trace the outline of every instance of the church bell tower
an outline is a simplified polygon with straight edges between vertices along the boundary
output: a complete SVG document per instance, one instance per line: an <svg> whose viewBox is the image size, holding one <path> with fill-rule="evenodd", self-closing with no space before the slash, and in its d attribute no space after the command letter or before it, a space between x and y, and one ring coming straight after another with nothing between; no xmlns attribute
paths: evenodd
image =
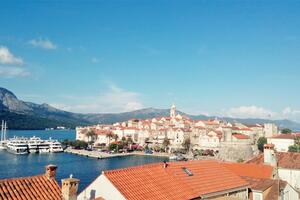
<svg viewBox="0 0 300 200"><path fill-rule="evenodd" d="M175 104L173 104L170 110L170 116L172 119L176 117L176 108Z"/></svg>

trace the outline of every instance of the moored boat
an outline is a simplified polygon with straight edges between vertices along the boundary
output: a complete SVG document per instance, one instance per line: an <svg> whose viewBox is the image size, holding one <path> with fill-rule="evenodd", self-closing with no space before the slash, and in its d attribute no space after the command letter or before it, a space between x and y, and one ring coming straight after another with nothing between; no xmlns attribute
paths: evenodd
<svg viewBox="0 0 300 200"><path fill-rule="evenodd" d="M15 138L17 137L10 139L7 143L6 148L8 152L15 154L27 154L29 153L28 148L28 144L27 146L26 140L25 140L22 138Z"/></svg>
<svg viewBox="0 0 300 200"><path fill-rule="evenodd" d="M49 151L53 153L63 152L63 149L61 143L56 140L52 140L51 137L48 142L49 144Z"/></svg>

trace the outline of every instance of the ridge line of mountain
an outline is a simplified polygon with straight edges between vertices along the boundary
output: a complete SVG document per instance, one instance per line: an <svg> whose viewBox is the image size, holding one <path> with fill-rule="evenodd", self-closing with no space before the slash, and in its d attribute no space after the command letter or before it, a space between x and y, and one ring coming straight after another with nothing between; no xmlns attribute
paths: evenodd
<svg viewBox="0 0 300 200"><path fill-rule="evenodd" d="M86 114L69 112L55 108L46 103L40 104L19 100L14 93L4 88L0 88L0 120L6 120L10 129L36 129L55 128L58 126L64 126L70 128L74 128L77 126L81 126L102 123L111 124L116 122L125 121L134 118L146 119L156 117L169 116L169 109L158 109L151 107L133 111L118 113L92 113ZM250 118L246 119L225 117L216 117L231 122L238 121L245 124L264 123L269 123L267 122L275 123L281 127L289 128L293 130L300 130L300 123L285 119L281 120L256 119ZM215 118L214 116L198 115L190 115L180 111L178 111L181 115L185 115L193 119L201 119L205 120L211 118Z"/></svg>

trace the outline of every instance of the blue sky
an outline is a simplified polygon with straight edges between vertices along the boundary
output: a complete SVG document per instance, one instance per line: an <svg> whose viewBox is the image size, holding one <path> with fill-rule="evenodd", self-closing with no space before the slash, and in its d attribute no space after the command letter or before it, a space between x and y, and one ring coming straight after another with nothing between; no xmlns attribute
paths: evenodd
<svg viewBox="0 0 300 200"><path fill-rule="evenodd" d="M180 110L194 114L204 114L240 117L285 118L300 121L300 78L300 2L268 0L262 1L175 1L166 0L156 1L144 0L130 1L126 0L104 1L71 1L1 1L0 14L0 85L14 92L20 99L40 103L46 102L59 108L76 112L122 112L147 107L167 108L174 102Z"/></svg>

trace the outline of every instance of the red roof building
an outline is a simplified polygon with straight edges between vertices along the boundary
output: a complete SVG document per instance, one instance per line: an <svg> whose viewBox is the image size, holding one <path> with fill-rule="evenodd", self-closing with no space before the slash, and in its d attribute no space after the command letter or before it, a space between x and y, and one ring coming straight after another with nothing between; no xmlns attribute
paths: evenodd
<svg viewBox="0 0 300 200"><path fill-rule="evenodd" d="M216 161L200 160L202 161L175 162L171 162L167 164L161 163L152 164L116 170L106 171L100 176L78 196L81 198L92 191L96 191L94 198L100 196L104 198L108 195L107 191L119 192L119 197L130 200L145 200L149 199L162 200L185 200L197 198L219 197L229 195L230 192L236 192L244 195L247 200L249 183ZM101 182L106 182L106 185L100 185Z"/></svg>

